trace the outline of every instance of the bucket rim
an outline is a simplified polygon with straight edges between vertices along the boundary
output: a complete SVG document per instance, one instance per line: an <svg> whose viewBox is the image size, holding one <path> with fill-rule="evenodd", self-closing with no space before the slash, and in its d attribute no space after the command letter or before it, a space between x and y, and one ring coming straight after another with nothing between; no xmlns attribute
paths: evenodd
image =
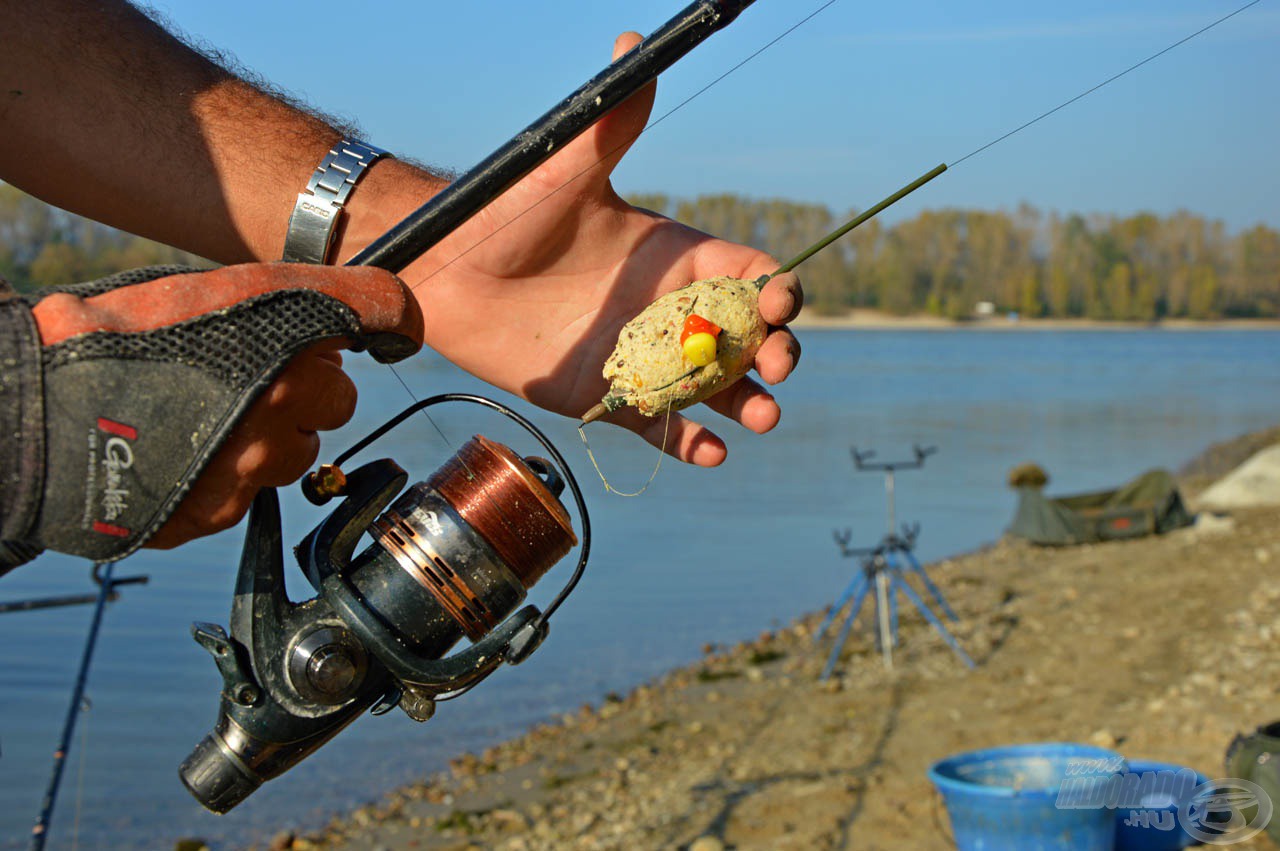
<svg viewBox="0 0 1280 851"><path fill-rule="evenodd" d="M1191 766L1183 763L1168 762L1159 760L1136 758L1138 759L1126 759L1126 770L1130 773L1142 773L1156 771L1190 771L1197 777L1197 785L1203 785L1212 781L1207 775Z"/></svg>
<svg viewBox="0 0 1280 851"><path fill-rule="evenodd" d="M1071 757L1114 760L1127 767L1127 760L1117 752L1098 746L1075 742L1050 741L997 746L952 754L935 762L929 767L928 776L938 790L945 796L949 793L1007 799L1039 797L1044 798L1056 798L1059 792L1058 787L1017 789L1007 786L991 786L965 781L942 773L942 769L958 763L967 763L1012 756Z"/></svg>

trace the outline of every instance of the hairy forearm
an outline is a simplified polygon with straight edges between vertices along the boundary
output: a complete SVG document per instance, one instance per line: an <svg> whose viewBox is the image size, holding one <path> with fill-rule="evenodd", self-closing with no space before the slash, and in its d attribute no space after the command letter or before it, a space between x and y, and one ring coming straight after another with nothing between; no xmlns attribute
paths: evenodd
<svg viewBox="0 0 1280 851"><path fill-rule="evenodd" d="M278 259L294 199L323 155L342 134L328 123L250 84L193 50L123 1L43 0L39 3L0 1L0 178L50 203L224 263ZM382 161L372 168L351 200L338 255L348 255L437 191L443 180L399 161Z"/></svg>

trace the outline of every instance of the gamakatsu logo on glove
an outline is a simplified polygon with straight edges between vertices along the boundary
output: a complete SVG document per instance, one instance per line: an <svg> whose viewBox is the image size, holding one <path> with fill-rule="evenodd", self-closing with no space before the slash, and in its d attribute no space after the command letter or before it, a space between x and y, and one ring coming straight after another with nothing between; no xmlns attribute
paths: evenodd
<svg viewBox="0 0 1280 851"><path fill-rule="evenodd" d="M138 434L135 428L100 417L97 421L98 428L109 436L102 445L102 464L104 476L101 504L104 521L93 522L94 531L123 538L131 534L130 530L112 523L128 509L127 499L130 492L124 485L124 471L133 467L134 457L131 442L137 440Z"/></svg>

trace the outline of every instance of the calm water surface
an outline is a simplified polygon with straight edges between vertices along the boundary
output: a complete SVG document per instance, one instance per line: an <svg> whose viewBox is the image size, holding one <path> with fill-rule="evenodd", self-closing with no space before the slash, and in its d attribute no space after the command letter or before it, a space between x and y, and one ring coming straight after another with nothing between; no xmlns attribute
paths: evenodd
<svg viewBox="0 0 1280 851"><path fill-rule="evenodd" d="M117 568L120 574L149 573L151 585L128 588L107 613L87 694L93 702L68 764L50 848L70 848L77 818L80 848L170 848L176 837L198 835L225 849L286 827L317 827L331 812L376 799L397 785L441 770L450 756L508 737L538 721L634 685L697 657L704 642L739 640L829 602L847 582L850 565L836 557L831 529L850 526L856 541L873 542L885 524L881 479L851 470L850 444L899 458L917 442L941 447L923 471L899 475L899 517L922 522L921 554L934 559L997 539L1011 516L1014 499L1002 482L1010 465L1032 458L1050 470L1053 491L1107 487L1154 466L1176 467L1211 442L1280 422L1280 332L806 332L802 370L777 392L786 412L781 427L764 439L726 427L731 459L713 473L667 464L643 499L604 496L567 420L534 415L569 457L589 494L595 536L592 563L583 586L558 614L548 643L523 667L506 670L423 726L400 714L361 719L328 746L223 818L204 813L180 786L175 768L214 722L220 681L209 656L188 637L191 620L226 622L239 547L239 529L168 554L146 553ZM40 802L89 617L83 608L0 616L0 848L24 848ZM355 356L349 360L363 395L356 423L326 442L326 458L408 402L407 395L387 370ZM86 564L50 555L0 581L0 600L88 590ZM647 446L615 429L596 427L592 442L615 483L623 490L644 480L655 458ZM376 448L423 479L453 451L424 421L395 434ZM483 385L430 355L399 369L415 392L486 391ZM454 447L476 431L533 450L485 413L459 406L435 417ZM285 498L286 541L295 542L320 515L291 491ZM567 563L535 589L534 600L547 602Z"/></svg>

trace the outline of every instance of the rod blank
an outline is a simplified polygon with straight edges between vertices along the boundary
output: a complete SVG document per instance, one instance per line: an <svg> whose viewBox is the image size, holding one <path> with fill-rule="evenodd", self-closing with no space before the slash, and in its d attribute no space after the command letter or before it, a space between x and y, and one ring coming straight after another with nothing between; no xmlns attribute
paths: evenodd
<svg viewBox="0 0 1280 851"><path fill-rule="evenodd" d="M715 32L729 24L755 0L697 0L585 84L348 261L346 265L376 266L398 273L561 148Z"/></svg>

